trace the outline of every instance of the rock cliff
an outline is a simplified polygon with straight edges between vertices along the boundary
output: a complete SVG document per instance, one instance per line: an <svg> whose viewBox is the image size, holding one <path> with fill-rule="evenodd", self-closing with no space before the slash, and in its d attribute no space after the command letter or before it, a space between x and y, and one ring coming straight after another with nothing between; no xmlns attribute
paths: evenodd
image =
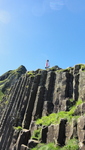
<svg viewBox="0 0 85 150"><path fill-rule="evenodd" d="M0 75L0 119L2 114L3 114L3 111L8 102L7 95L8 91L9 93L10 88L14 83L18 81L19 77L21 77L22 74L26 73L26 71L27 71L25 67L21 65L18 69L14 70L10 70L2 75L1 77Z"/></svg>
<svg viewBox="0 0 85 150"><path fill-rule="evenodd" d="M10 71L0 77L0 81L6 80L7 84L8 83L6 79L10 79L9 82L9 86L3 86L2 91L8 89L5 95L5 99L7 102L4 107L3 113L0 112L1 117L0 122L0 150L30 150L34 147L40 143L46 143L44 144L53 143L61 148L66 145L69 139L77 139L80 150L85 150L85 65L80 64L73 67L70 67L66 69L62 69L57 66L51 68L47 70L43 70L39 69L35 71L30 71L26 72L26 68L21 74L17 80L15 76L9 77Z"/></svg>

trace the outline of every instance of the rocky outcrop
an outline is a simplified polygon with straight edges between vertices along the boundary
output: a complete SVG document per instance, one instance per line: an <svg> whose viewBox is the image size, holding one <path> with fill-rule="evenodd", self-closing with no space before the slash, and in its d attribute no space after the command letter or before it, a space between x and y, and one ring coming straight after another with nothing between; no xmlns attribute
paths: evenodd
<svg viewBox="0 0 85 150"><path fill-rule="evenodd" d="M22 75L26 73L26 68L25 67L21 65L18 69L14 70L11 70L7 72L1 76L0 77L0 119L2 114L3 114L3 111L5 107L8 103L8 96L10 91L11 91L10 87L14 85L16 81L17 83L18 80L21 76Z"/></svg>
<svg viewBox="0 0 85 150"><path fill-rule="evenodd" d="M79 142L81 150L85 147L85 134L84 136L85 128L85 119L83 115L84 115L85 111L84 109L85 105L85 86L84 81L85 83L85 77L84 66L80 65L77 65L73 67L75 68L69 68L64 70L60 68L56 67L46 70L40 70L29 72L27 72L24 70L26 73L23 75L14 83L14 78L13 81L14 84L10 87L9 91L7 94L8 105L5 107L4 111L0 120L0 139L1 141L0 146L0 150L28 150L35 146L41 142L44 143L48 143L53 142L61 146L65 145L68 140L68 139L75 138L79 140ZM63 115L59 123L52 124L47 126L37 125L36 126L35 121L43 116L47 116L52 113L57 113L61 111L69 111L72 106L75 105L79 98L80 99L84 102L83 103L76 107L73 116L81 116L77 119L79 120L73 119L70 123L67 118L63 118ZM34 134L36 134L36 138L32 138L34 131L41 131ZM7 75L4 75L1 79L6 79L9 75L10 70Z"/></svg>
<svg viewBox="0 0 85 150"><path fill-rule="evenodd" d="M16 82L22 74L26 73L26 71L27 71L25 67L21 65L18 69L15 70L11 70L7 72L1 76L0 77L0 91L1 89L4 93L7 87L8 88Z"/></svg>

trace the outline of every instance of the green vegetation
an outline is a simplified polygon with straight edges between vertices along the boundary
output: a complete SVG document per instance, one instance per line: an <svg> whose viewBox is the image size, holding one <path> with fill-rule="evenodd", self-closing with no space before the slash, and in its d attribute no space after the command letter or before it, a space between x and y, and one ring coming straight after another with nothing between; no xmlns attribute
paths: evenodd
<svg viewBox="0 0 85 150"><path fill-rule="evenodd" d="M0 89L0 103L2 101L4 94Z"/></svg>
<svg viewBox="0 0 85 150"><path fill-rule="evenodd" d="M26 72L26 68L24 66L20 66L19 68L15 70L11 70L5 73L0 77L2 77L0 81L0 90L2 90L3 94L7 89L8 88L9 88L12 82L13 84L20 76Z"/></svg>
<svg viewBox="0 0 85 150"><path fill-rule="evenodd" d="M40 73L44 70L42 69L38 69L34 72L39 73Z"/></svg>
<svg viewBox="0 0 85 150"><path fill-rule="evenodd" d="M74 102L74 99L70 99L70 102Z"/></svg>
<svg viewBox="0 0 85 150"><path fill-rule="evenodd" d="M26 72L26 68L24 66L20 66L19 68L15 70L11 70L5 73L1 76L0 77L0 111L2 115L3 113L3 111L5 107L8 103L9 102L8 97L11 96L6 93L9 93L10 88L11 84L13 85L19 78L20 76Z"/></svg>
<svg viewBox="0 0 85 150"><path fill-rule="evenodd" d="M38 75L41 75L41 73L36 71L37 72L32 71L28 71L27 74L29 77L34 77Z"/></svg>
<svg viewBox="0 0 85 150"><path fill-rule="evenodd" d="M24 86L27 88L30 86L28 85Z"/></svg>
<svg viewBox="0 0 85 150"><path fill-rule="evenodd" d="M34 148L31 150L79 150L78 141L76 139L72 139L68 141L66 145L62 147L57 146L56 147L54 143L44 144L39 144Z"/></svg>
<svg viewBox="0 0 85 150"><path fill-rule="evenodd" d="M71 69L62 69L55 71L59 73L62 72L66 72L70 70Z"/></svg>
<svg viewBox="0 0 85 150"><path fill-rule="evenodd" d="M61 72L70 72L68 71L73 70L73 67L69 67L69 68L57 70L56 72L60 73Z"/></svg>
<svg viewBox="0 0 85 150"><path fill-rule="evenodd" d="M70 122L72 119L76 119L80 116L74 116L74 111L76 110L77 106L80 106L78 105L82 104L82 100L78 100L74 106L72 107L71 107L70 111L61 111L57 113L53 113L48 116L43 116L42 118L37 120L36 123L38 125L43 125L48 126L52 124L56 124L57 122L57 124L60 123L61 118L62 119L66 119Z"/></svg>
<svg viewBox="0 0 85 150"><path fill-rule="evenodd" d="M36 122L37 125L43 125L47 126L51 124L55 124L57 115L56 113L53 113L48 116L43 116L40 120L39 118Z"/></svg>
<svg viewBox="0 0 85 150"><path fill-rule="evenodd" d="M80 64L78 65L82 68L85 68L85 64Z"/></svg>
<svg viewBox="0 0 85 150"><path fill-rule="evenodd" d="M60 69L60 70L55 71L59 73L64 71L64 69Z"/></svg>
<svg viewBox="0 0 85 150"><path fill-rule="evenodd" d="M8 100L6 100L5 102L6 106L8 104Z"/></svg>
<svg viewBox="0 0 85 150"><path fill-rule="evenodd" d="M0 80L0 85L4 84L7 80L7 78L5 79L1 81Z"/></svg>
<svg viewBox="0 0 85 150"><path fill-rule="evenodd" d="M81 71L85 71L85 64L79 64L81 69L83 70Z"/></svg>
<svg viewBox="0 0 85 150"><path fill-rule="evenodd" d="M41 138L41 128L40 128L36 130L35 129L31 138L33 139L40 140Z"/></svg>
<svg viewBox="0 0 85 150"><path fill-rule="evenodd" d="M41 143L43 144L39 144L34 148L31 150L59 150L59 145L57 148L54 144L54 143L45 144Z"/></svg>
<svg viewBox="0 0 85 150"><path fill-rule="evenodd" d="M27 75L31 77L34 77L35 75L34 71L30 71L26 73L28 74Z"/></svg>
<svg viewBox="0 0 85 150"><path fill-rule="evenodd" d="M50 71L56 71L56 69L57 68L54 67L50 68Z"/></svg>
<svg viewBox="0 0 85 150"><path fill-rule="evenodd" d="M68 111L68 115L73 115L75 110L76 110L77 107L83 103L82 100L78 100L75 105L70 108L70 111Z"/></svg>
<svg viewBox="0 0 85 150"><path fill-rule="evenodd" d="M23 129L21 126L17 126L19 127L13 127L14 129L19 131Z"/></svg>
<svg viewBox="0 0 85 150"><path fill-rule="evenodd" d="M34 75L34 73L30 71L31 72L27 72L28 75L31 76L29 75Z"/></svg>
<svg viewBox="0 0 85 150"><path fill-rule="evenodd" d="M48 126L52 124L59 124L61 119L67 119L70 123L72 120L73 119L78 119L79 116L75 116L74 113L78 106L82 104L83 103L82 100L78 100L74 106L69 109L71 110L67 111L61 111L57 113L53 113L48 116L43 116L40 120L39 118L36 122L37 125L40 125L40 129L34 131L33 136L31 138L38 140L42 139L41 138L41 131L42 131L41 127L44 126ZM37 147L36 147L31 150L45 150L43 149L50 150L77 150L79 149L78 145L78 141L76 139L72 139L68 141L66 145L62 147L57 146L56 147L54 143L44 144L38 144ZM69 100L72 101L73 101L73 99Z"/></svg>
<svg viewBox="0 0 85 150"><path fill-rule="evenodd" d="M64 147L59 149L60 150L79 150L78 141L78 140L74 138L75 139L70 139Z"/></svg>

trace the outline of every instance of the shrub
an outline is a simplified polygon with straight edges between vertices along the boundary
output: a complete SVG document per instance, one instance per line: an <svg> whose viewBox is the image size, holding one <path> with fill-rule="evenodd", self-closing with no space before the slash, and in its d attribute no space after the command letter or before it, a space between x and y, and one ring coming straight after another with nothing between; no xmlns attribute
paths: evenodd
<svg viewBox="0 0 85 150"><path fill-rule="evenodd" d="M50 125L50 124L55 122L56 120L56 113L53 113L48 116L43 116L40 120L39 118L36 122L36 124L41 124L46 126Z"/></svg>
<svg viewBox="0 0 85 150"><path fill-rule="evenodd" d="M57 146L56 147L54 143L42 144L44 143L40 144L39 144L34 148L31 150L79 150L79 148L77 139L73 138L75 139L70 139L65 146L61 147Z"/></svg>
<svg viewBox="0 0 85 150"><path fill-rule="evenodd" d="M58 145L57 147L53 144L55 143L51 143L47 144L39 144L34 148L31 150L60 150L60 147Z"/></svg>
<svg viewBox="0 0 85 150"><path fill-rule="evenodd" d="M21 126L17 126L19 127L13 127L14 129L19 131L23 129Z"/></svg>
<svg viewBox="0 0 85 150"><path fill-rule="evenodd" d="M70 102L73 102L74 100L75 99L70 99Z"/></svg>
<svg viewBox="0 0 85 150"><path fill-rule="evenodd" d="M34 130L33 134L31 138L33 139L40 140L41 138L41 128L37 130Z"/></svg>
<svg viewBox="0 0 85 150"><path fill-rule="evenodd" d="M66 145L62 148L59 150L79 150L78 141L78 140L74 138L75 139L70 139L67 143L67 145Z"/></svg>

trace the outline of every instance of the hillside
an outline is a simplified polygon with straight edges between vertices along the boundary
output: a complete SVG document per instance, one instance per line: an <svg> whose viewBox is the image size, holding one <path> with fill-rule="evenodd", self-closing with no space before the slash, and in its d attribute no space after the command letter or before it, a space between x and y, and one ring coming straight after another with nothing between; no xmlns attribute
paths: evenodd
<svg viewBox="0 0 85 150"><path fill-rule="evenodd" d="M12 71L9 71L0 77L0 93L1 91L0 97L1 101L0 108L0 117L1 115L0 124L0 150L45 150L43 149L50 150L85 150L85 107L85 64L80 64L73 66L66 69L62 69L57 66L51 68L46 70L39 69L35 71L26 71L24 66L20 67L16 70Z"/></svg>

